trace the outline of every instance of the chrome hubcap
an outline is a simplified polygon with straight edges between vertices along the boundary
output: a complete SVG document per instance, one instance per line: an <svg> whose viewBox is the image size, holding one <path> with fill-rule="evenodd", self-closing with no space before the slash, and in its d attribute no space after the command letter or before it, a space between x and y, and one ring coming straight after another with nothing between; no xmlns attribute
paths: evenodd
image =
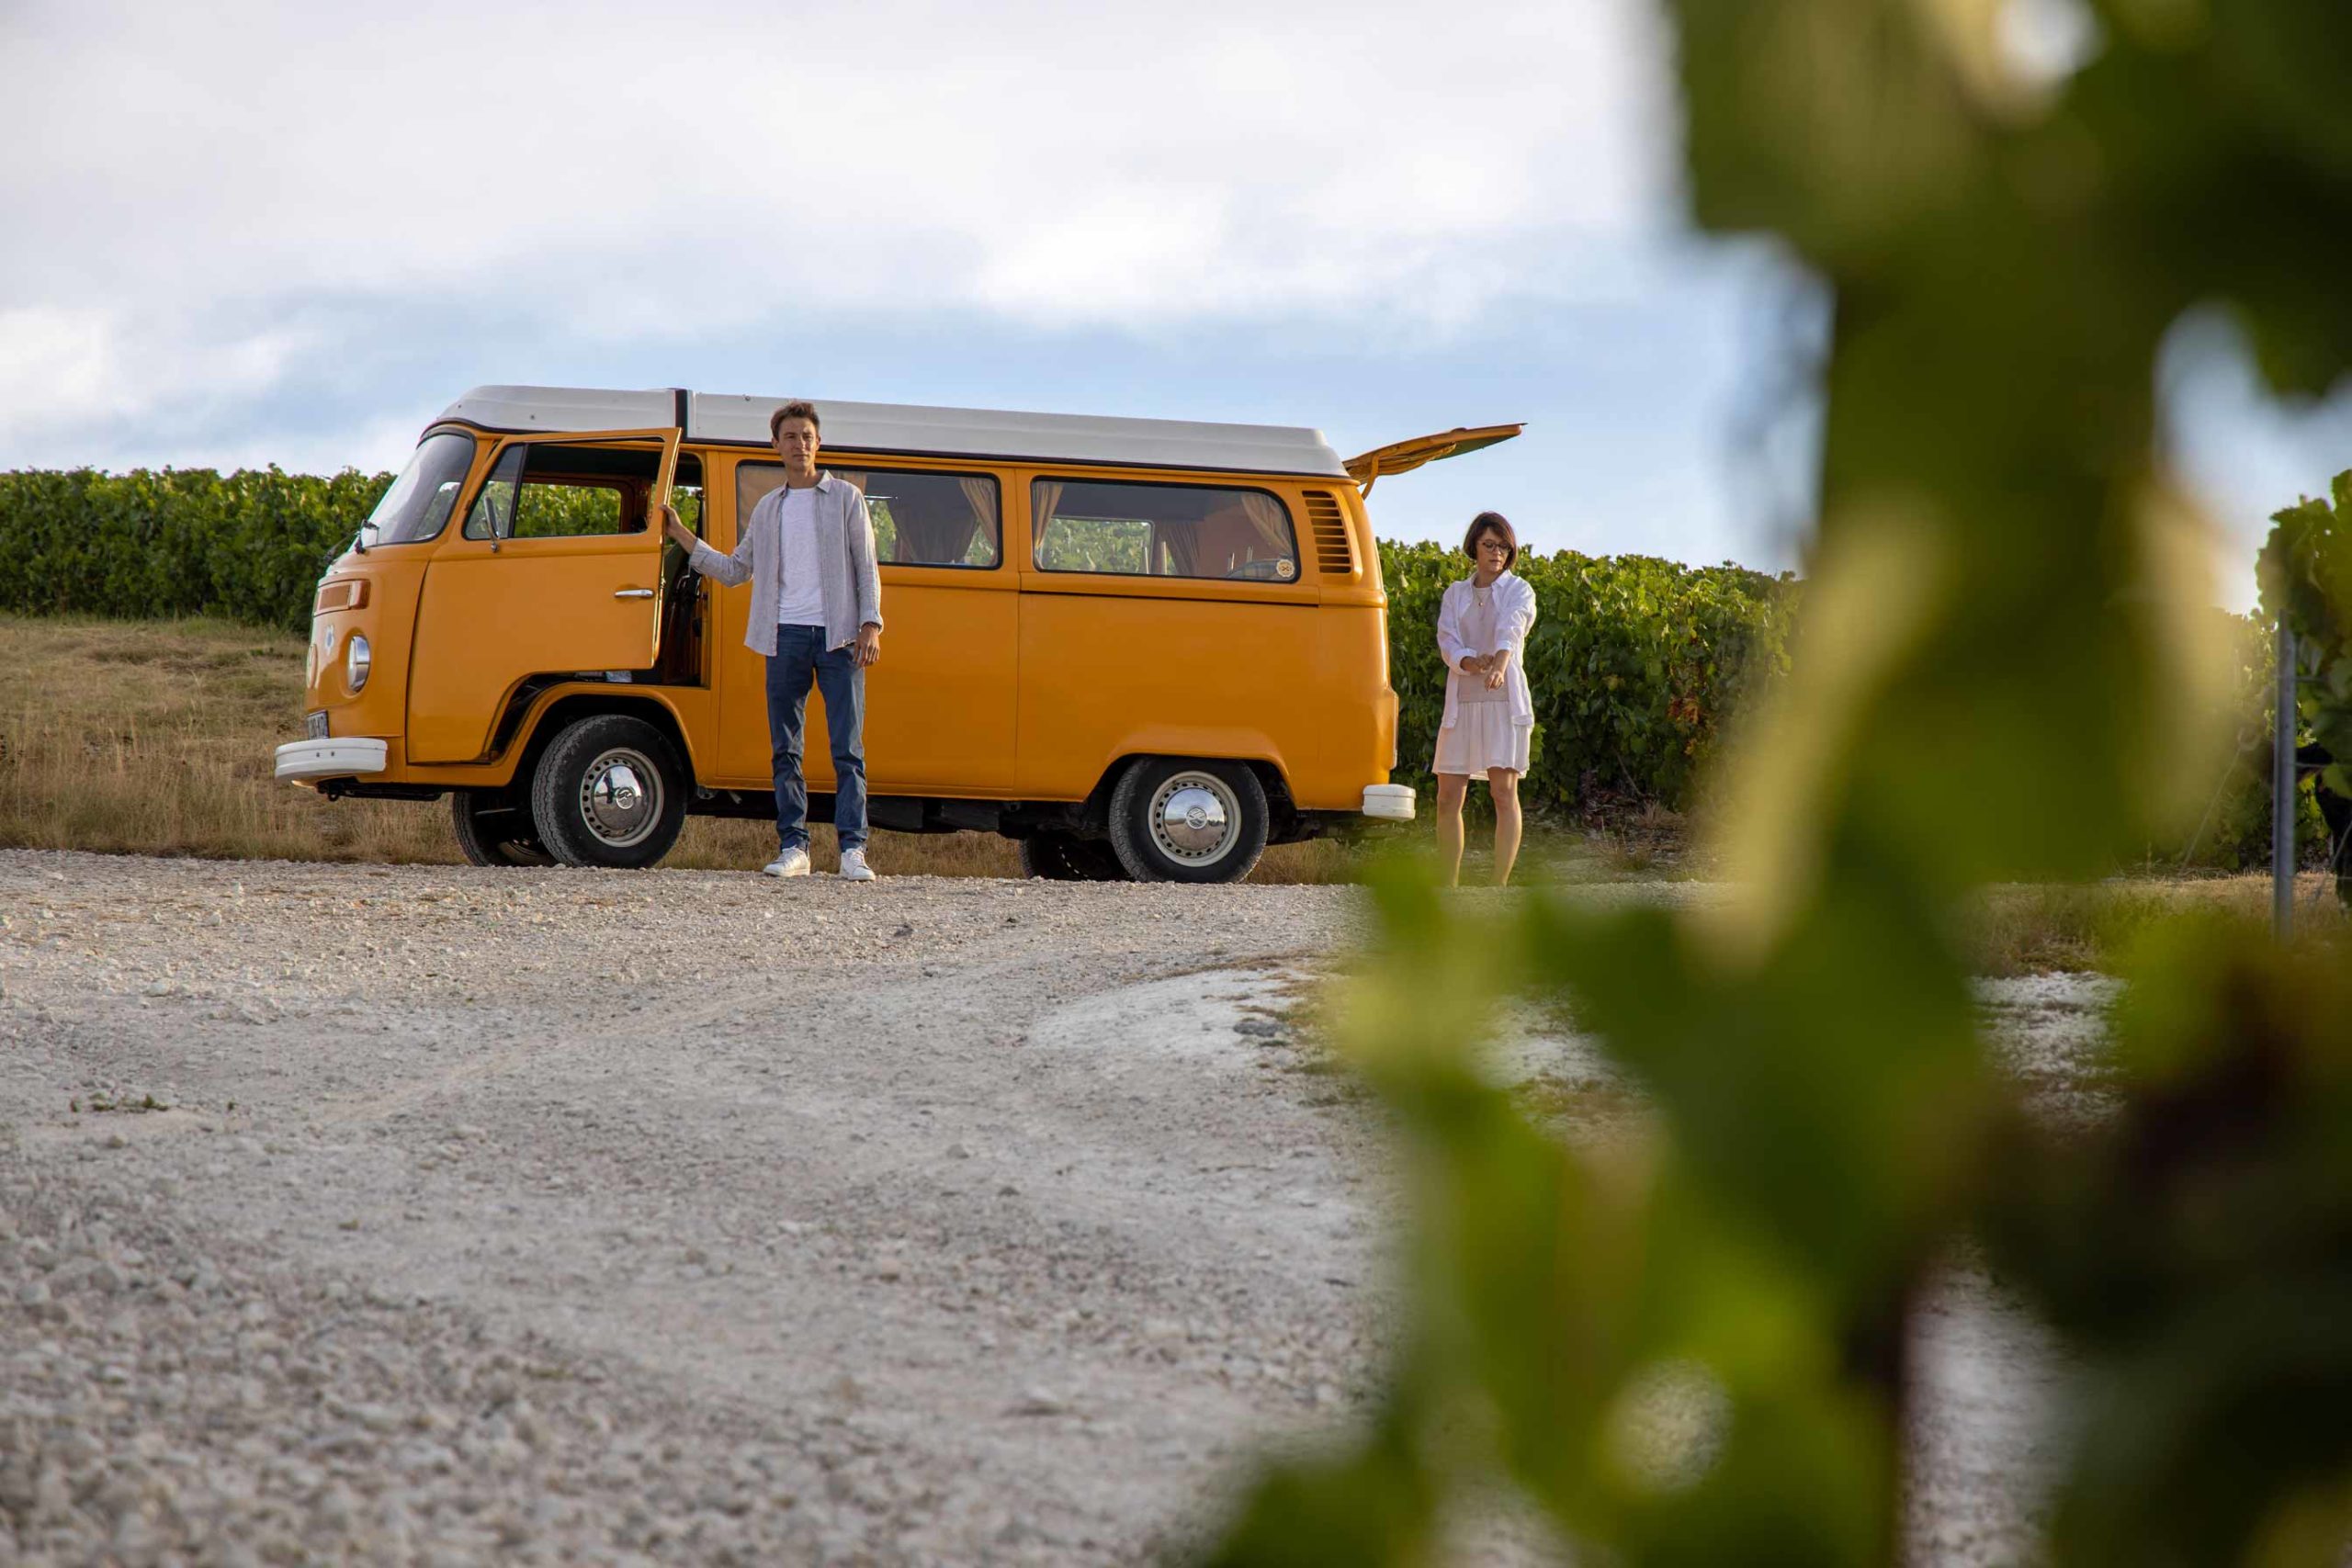
<svg viewBox="0 0 2352 1568"><path fill-rule="evenodd" d="M586 770L581 793L582 818L586 827L604 843L617 848L631 846L651 833L661 816L663 803L660 772L641 752L621 747L601 754Z"/></svg>
<svg viewBox="0 0 2352 1568"><path fill-rule="evenodd" d="M1238 838L1240 811L1233 792L1221 779L1204 773L1185 771L1167 780L1154 795L1150 814L1151 829L1159 848L1170 858L1190 867L1214 863L1231 852Z"/></svg>

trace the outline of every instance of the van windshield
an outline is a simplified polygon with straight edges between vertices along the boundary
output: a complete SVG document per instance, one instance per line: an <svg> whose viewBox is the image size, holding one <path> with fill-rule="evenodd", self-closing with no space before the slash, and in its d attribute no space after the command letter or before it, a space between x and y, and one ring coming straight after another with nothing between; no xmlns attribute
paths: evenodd
<svg viewBox="0 0 2352 1568"><path fill-rule="evenodd" d="M367 547L430 539L437 536L454 510L476 449L471 436L449 431L427 436L362 526L359 542Z"/></svg>

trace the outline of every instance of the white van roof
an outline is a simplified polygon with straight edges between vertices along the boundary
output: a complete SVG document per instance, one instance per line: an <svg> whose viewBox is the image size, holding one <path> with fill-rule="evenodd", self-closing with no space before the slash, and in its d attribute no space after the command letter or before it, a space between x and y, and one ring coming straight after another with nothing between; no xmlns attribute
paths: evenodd
<svg viewBox="0 0 2352 1568"><path fill-rule="evenodd" d="M1321 476L1346 480L1348 469L1319 431L1309 428L947 408L809 399L820 412L824 445L858 452L1176 468ZM693 392L672 389L628 390L484 385L466 392L440 418L497 432L560 432L684 427L686 439L766 446L770 414L788 399Z"/></svg>

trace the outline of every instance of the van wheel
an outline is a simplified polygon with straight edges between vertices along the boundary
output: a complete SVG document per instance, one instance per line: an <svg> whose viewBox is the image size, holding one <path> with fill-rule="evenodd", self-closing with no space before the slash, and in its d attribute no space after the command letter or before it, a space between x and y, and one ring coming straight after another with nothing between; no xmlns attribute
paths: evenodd
<svg viewBox="0 0 2352 1568"><path fill-rule="evenodd" d="M1020 861L1024 876L1069 881L1125 881L1131 879L1112 848L1101 840L1085 840L1064 830L1042 829L1018 841Z"/></svg>
<svg viewBox="0 0 2352 1568"><path fill-rule="evenodd" d="M1099 882L1127 882L1135 880L1121 862L1113 845L1105 840L1074 838L1069 850L1071 863L1080 870L1082 879Z"/></svg>
<svg viewBox="0 0 2352 1568"><path fill-rule="evenodd" d="M533 782L532 810L540 840L559 863L568 865L634 868L652 865L669 852L681 831L685 815L684 771L671 742L650 723L622 715L605 714L579 719L563 729L542 753Z"/></svg>
<svg viewBox="0 0 2352 1568"><path fill-rule="evenodd" d="M1253 771L1240 763L1170 758L1143 758L1130 766L1114 790L1109 809L1110 840L1123 867L1139 882L1234 883L1246 876L1261 857L1268 838L1269 812L1264 792Z"/></svg>
<svg viewBox="0 0 2352 1568"><path fill-rule="evenodd" d="M507 790L458 790L451 796L453 828L459 849L470 863L480 866L549 865L554 860L538 840L537 827L526 803Z"/></svg>

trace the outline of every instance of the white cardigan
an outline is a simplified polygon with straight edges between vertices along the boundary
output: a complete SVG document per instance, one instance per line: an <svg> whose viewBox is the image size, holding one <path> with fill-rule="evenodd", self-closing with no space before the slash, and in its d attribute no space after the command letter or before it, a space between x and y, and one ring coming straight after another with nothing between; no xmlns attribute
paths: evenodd
<svg viewBox="0 0 2352 1568"><path fill-rule="evenodd" d="M1531 691L1522 668L1523 643L1536 618L1537 609L1533 588L1508 570L1493 582L1495 627L1494 647L1472 647L1463 639L1463 618L1471 604L1472 582L1468 578L1450 584L1442 597L1435 637L1450 674L1442 728L1453 728L1457 716L1455 682L1469 679L1459 671L1460 660L1508 649L1512 654L1506 666L1506 682L1513 724L1532 726L1534 721Z"/></svg>

